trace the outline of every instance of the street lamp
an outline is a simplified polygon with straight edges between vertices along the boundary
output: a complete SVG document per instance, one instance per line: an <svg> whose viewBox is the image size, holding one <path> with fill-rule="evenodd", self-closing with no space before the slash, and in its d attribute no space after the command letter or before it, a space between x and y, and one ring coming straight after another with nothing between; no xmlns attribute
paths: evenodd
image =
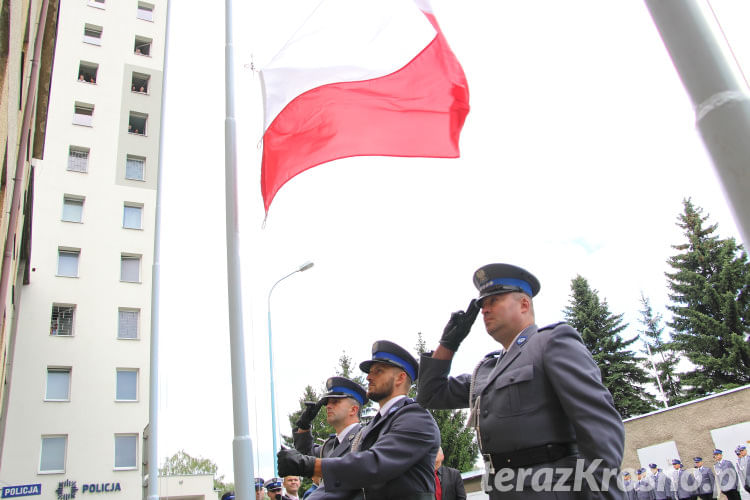
<svg viewBox="0 0 750 500"><path fill-rule="evenodd" d="M271 407L272 417L273 449L274 471L274 476L278 476L278 467L276 453L278 451L277 432L276 406L275 399L274 376L273 349L273 343L271 323L271 295L274 289L280 282L296 273L305 271L313 267L314 262L308 261L295 270L279 279L270 289L268 295L268 304L267 308L268 314L268 340L269 354L270 376Z"/></svg>

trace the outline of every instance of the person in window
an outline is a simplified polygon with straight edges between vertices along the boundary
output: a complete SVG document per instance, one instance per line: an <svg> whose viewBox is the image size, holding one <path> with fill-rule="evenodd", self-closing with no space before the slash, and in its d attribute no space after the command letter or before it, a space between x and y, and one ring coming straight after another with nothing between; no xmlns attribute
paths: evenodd
<svg viewBox="0 0 750 500"><path fill-rule="evenodd" d="M84 81L85 83L85 78L83 74L80 74L79 77L79 81Z"/></svg>

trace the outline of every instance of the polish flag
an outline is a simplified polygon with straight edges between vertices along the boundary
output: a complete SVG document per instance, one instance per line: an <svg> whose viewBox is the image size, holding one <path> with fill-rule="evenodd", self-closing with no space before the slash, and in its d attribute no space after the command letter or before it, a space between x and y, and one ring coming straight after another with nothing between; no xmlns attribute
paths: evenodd
<svg viewBox="0 0 750 500"><path fill-rule="evenodd" d="M264 96L264 126L261 186L266 214L276 193L291 177L322 163L351 156L459 157L459 134L469 110L468 86L462 69L441 32L427 0L324 0L292 38L261 73Z"/></svg>

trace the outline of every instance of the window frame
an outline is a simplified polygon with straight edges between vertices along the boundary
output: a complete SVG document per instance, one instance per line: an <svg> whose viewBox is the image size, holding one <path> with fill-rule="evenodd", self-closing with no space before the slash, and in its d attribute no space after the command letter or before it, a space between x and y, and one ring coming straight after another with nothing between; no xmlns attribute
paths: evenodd
<svg viewBox="0 0 750 500"><path fill-rule="evenodd" d="M38 467L38 474L64 474L66 471L67 454L68 434L50 434L41 436ZM44 456L45 442L46 439L60 439L60 438L64 439L62 462L62 469L42 469L43 460Z"/></svg>
<svg viewBox="0 0 750 500"><path fill-rule="evenodd" d="M63 199L63 211L61 217L61 221L64 222L76 223L80 224L84 222L82 221L83 215L83 209L85 202L85 197L74 195L64 194ZM69 202L80 202L80 207L78 216L78 220L74 220L66 217L66 207L69 206Z"/></svg>
<svg viewBox="0 0 750 500"><path fill-rule="evenodd" d="M139 387L139 380L140 378L139 369L135 368L116 368L115 393L115 402L122 403L120 402L129 403L138 403L140 394ZM134 391L134 396L132 399L128 399L120 398L120 379L119 377L120 373L135 373L134 387L132 388ZM122 388L125 389L130 389L128 388Z"/></svg>
<svg viewBox="0 0 750 500"><path fill-rule="evenodd" d="M138 458L139 460L138 451L138 443L139 433L117 433L113 435L115 439L114 446L113 470L138 470ZM117 444L118 438L126 438L124 437L133 438L135 442L133 443L134 455L133 459L134 465L120 466L117 465L117 454L118 448Z"/></svg>
<svg viewBox="0 0 750 500"><path fill-rule="evenodd" d="M93 117L95 109L95 105L94 104L77 101L74 104L74 115L72 123L75 125L89 127L93 127ZM82 113L78 111L88 111L91 113Z"/></svg>
<svg viewBox="0 0 750 500"><path fill-rule="evenodd" d="M117 326L117 340L140 340L140 316L141 310L138 308L118 307ZM130 337L122 336L121 333L124 330L120 327L124 324L121 320L121 313L135 313L135 337Z"/></svg>
<svg viewBox="0 0 750 500"><path fill-rule="evenodd" d="M68 149L68 161L66 171L81 173L88 173L89 162L90 158L90 148L79 146L70 145ZM75 161L71 161L71 159L85 159L85 163L82 169L75 168L71 168L72 164L75 164ZM82 156L75 156L75 153L80 153ZM82 155L85 154L85 157Z"/></svg>
<svg viewBox="0 0 750 500"><path fill-rule="evenodd" d="M147 2L138 1L137 4L136 19L142 20L150 22L154 22L154 17L155 5ZM141 11L151 13L141 18Z"/></svg>
<svg viewBox="0 0 750 500"><path fill-rule="evenodd" d="M143 230L143 218L144 206L142 203L128 202L124 202L123 206L122 229L139 230ZM139 213L138 222L138 227L127 226L126 223L127 218L126 214L128 209L137 209Z"/></svg>
<svg viewBox="0 0 750 500"><path fill-rule="evenodd" d="M142 263L142 255L129 253L121 253L121 265L120 282L125 283L134 283L138 284L142 283L142 271L141 267ZM124 279L123 264L127 261L137 261L138 269L138 273L137 280L128 280Z"/></svg>
<svg viewBox="0 0 750 500"><path fill-rule="evenodd" d="M75 304L53 303L50 318L50 337L73 337L75 330L75 323L77 307ZM71 312L70 325L70 334L66 335L58 333L51 333L54 331L60 331L60 320L59 318L60 314L58 311L57 319L53 319L53 315L55 314L55 308L70 308ZM57 329L53 330L52 322L57 321Z"/></svg>
<svg viewBox="0 0 750 500"><path fill-rule="evenodd" d="M83 39L83 43L85 43L98 46L102 46L103 28L104 27L87 23L84 24ZM94 36L97 32L99 36ZM90 34L87 34L87 30Z"/></svg>
<svg viewBox="0 0 750 500"><path fill-rule="evenodd" d="M146 158L136 155L127 154L126 157L125 175L125 179L140 182L145 182ZM128 177L128 161L136 162L140 162L141 174L141 178Z"/></svg>
<svg viewBox="0 0 750 500"><path fill-rule="evenodd" d="M73 248L65 247L58 247L58 253L56 277L77 278L81 275L79 273L80 269L80 262L81 250ZM63 254L76 255L76 271L75 275L60 274L60 258Z"/></svg>
<svg viewBox="0 0 750 500"><path fill-rule="evenodd" d="M71 398L72 367L68 366L67 367L57 366L47 366L46 372L47 372L44 400L46 402L70 402ZM50 381L49 379L50 373L67 373L67 385L65 398L53 398L49 396Z"/></svg>

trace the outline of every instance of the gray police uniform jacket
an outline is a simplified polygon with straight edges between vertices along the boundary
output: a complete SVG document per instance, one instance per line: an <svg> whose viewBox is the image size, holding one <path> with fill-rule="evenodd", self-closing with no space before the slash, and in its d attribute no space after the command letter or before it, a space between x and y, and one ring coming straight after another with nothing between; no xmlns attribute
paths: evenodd
<svg viewBox="0 0 750 500"><path fill-rule="evenodd" d="M738 457L736 466L738 472L740 485L744 485L745 489L750 488L750 474L749 476L747 468L750 461L750 455L747 455L743 457Z"/></svg>
<svg viewBox="0 0 750 500"><path fill-rule="evenodd" d="M655 500L655 486L653 478L645 477L636 481L635 488L636 500Z"/></svg>
<svg viewBox="0 0 750 500"><path fill-rule="evenodd" d="M627 496L627 500L636 500L635 488L637 481L623 479L623 488Z"/></svg>
<svg viewBox="0 0 750 500"><path fill-rule="evenodd" d="M720 461L715 463L714 467L719 488L722 492L737 489L738 485L738 477L733 464L729 460L723 459Z"/></svg>
<svg viewBox="0 0 750 500"><path fill-rule="evenodd" d="M417 400L426 408L447 409L469 407L470 391L476 410L478 440L483 454L508 453L553 443L576 443L587 468L596 458L602 461L593 474L600 480L604 467L619 471L624 449L624 427L609 392L602 384L600 371L577 331L567 324L559 323L539 329L534 325L527 327L503 356L491 353L477 366L473 388L471 374L449 377L451 361L435 359L425 354L421 358ZM589 492L591 497L621 500L626 497L613 480L608 492Z"/></svg>
<svg viewBox="0 0 750 500"><path fill-rule="evenodd" d="M661 469L657 469L657 473L651 476L655 486L654 492L655 496L655 500L662 500L671 499L673 494L672 482L669 476Z"/></svg>
<svg viewBox="0 0 750 500"><path fill-rule="evenodd" d="M683 469L676 471L677 473L673 475L672 485L675 496L678 499L684 499L689 498L697 494L697 486L695 477L690 471Z"/></svg>
<svg viewBox="0 0 750 500"><path fill-rule="evenodd" d="M699 478L696 490L696 494L701 495L710 495L714 498L716 498L715 491L715 481L714 472L709 468L704 466L695 469L699 474Z"/></svg>
<svg viewBox="0 0 750 500"><path fill-rule="evenodd" d="M353 450L343 456L323 459L322 466L323 487L318 489L310 496L309 500L334 499L347 499L355 497L363 491L367 500L407 499L418 493L435 495L434 464L440 442L440 436L438 428L430 413L410 398L403 398L392 406L387 415L363 428L359 441Z"/></svg>
<svg viewBox="0 0 750 500"><path fill-rule="evenodd" d="M352 442L363 427L359 424L357 424L349 430L337 447L334 447L336 436L334 433L321 445L313 444L312 432L293 432L293 440L294 448L301 453L306 455L310 455L321 458L334 457L339 457L344 455L350 451Z"/></svg>

